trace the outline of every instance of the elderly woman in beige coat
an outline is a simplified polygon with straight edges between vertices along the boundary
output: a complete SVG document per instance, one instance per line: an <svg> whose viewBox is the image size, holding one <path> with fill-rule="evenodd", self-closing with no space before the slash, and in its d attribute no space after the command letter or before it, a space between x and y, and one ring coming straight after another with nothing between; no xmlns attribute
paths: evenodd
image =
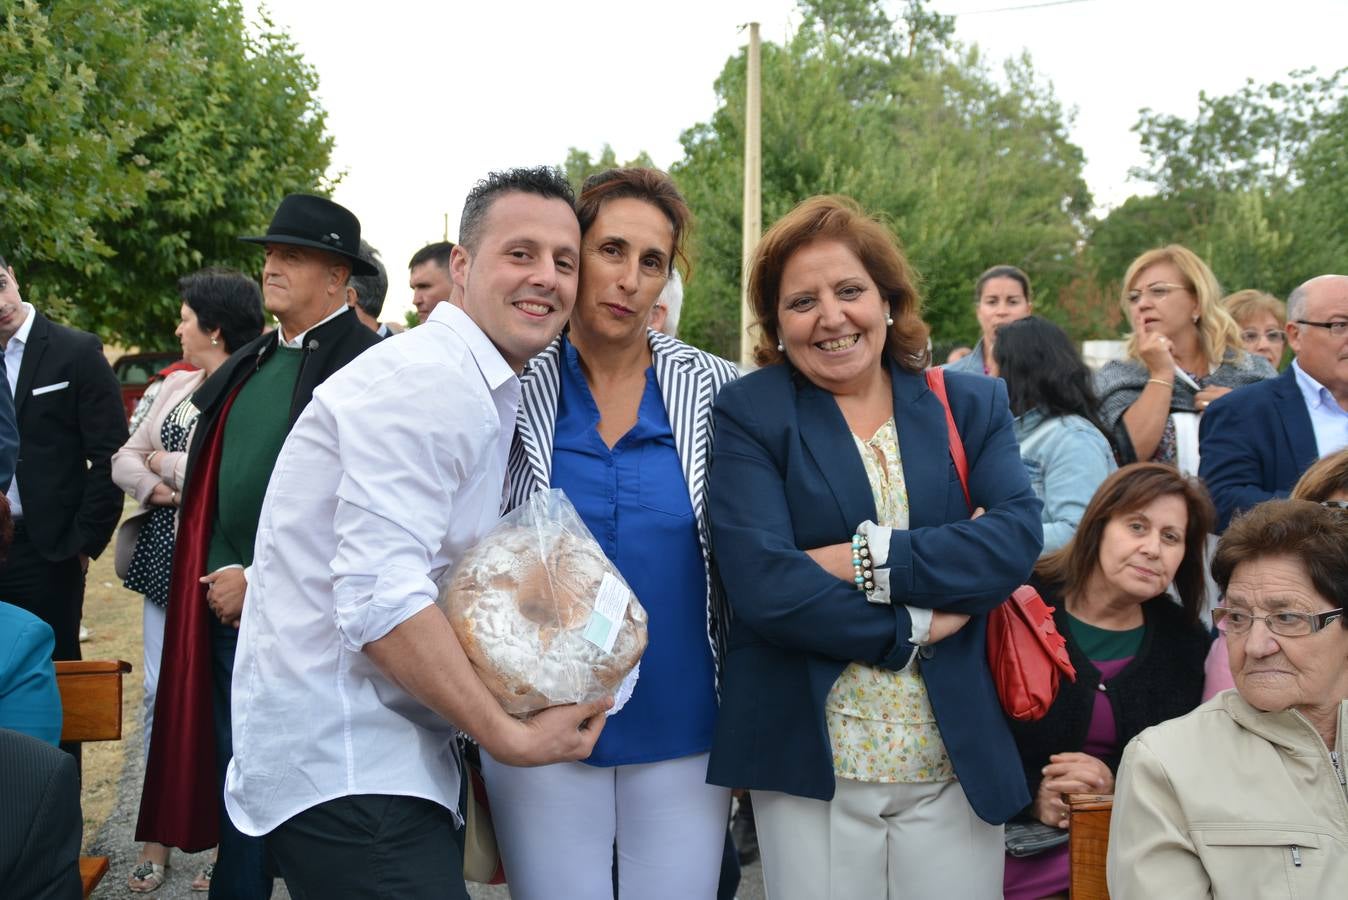
<svg viewBox="0 0 1348 900"><path fill-rule="evenodd" d="M148 754L165 626L169 575L176 529L176 509L181 506L189 437L199 414L190 399L202 382L229 357L231 352L259 336L263 324L261 294L256 282L240 273L221 269L207 269L179 280L178 289L182 301L179 326L175 329L186 362L197 369L168 374L143 420L112 460L113 481L140 504L136 512L125 519L116 536L116 570L127 588L143 594L144 745ZM131 892L144 893L157 889L165 880L169 851L165 846L152 843L144 845L127 883ZM209 889L209 868L193 884L194 891Z"/></svg>
<svg viewBox="0 0 1348 900"><path fill-rule="evenodd" d="M1213 562L1213 576L1224 593L1223 606L1213 609L1214 620L1227 643L1235 689L1223 692L1187 716L1147 729L1129 744L1120 767L1108 849L1108 889L1115 900L1163 897L1274 898L1343 896L1348 880L1348 790L1344 760L1348 737L1348 512L1334 504L1287 500L1266 502L1234 521L1223 536Z"/></svg>

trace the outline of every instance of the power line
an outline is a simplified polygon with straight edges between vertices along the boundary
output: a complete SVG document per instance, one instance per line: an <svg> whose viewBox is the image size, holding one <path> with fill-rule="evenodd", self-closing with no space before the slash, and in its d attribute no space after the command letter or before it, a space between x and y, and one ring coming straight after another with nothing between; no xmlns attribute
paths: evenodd
<svg viewBox="0 0 1348 900"><path fill-rule="evenodd" d="M999 13L1069 5L1090 2L1095 2L1095 0L1047 0L1043 2L1014 6L987 9L951 14L956 17Z"/></svg>

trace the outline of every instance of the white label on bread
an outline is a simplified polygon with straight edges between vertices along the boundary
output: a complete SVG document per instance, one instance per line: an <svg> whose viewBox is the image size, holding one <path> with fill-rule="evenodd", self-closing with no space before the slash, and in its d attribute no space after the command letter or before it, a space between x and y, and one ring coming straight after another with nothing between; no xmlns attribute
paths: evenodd
<svg viewBox="0 0 1348 900"><path fill-rule="evenodd" d="M612 652L619 630L624 619L631 596L630 590L616 577L611 573L605 573L594 601L592 616L583 634L584 638L607 653Z"/></svg>

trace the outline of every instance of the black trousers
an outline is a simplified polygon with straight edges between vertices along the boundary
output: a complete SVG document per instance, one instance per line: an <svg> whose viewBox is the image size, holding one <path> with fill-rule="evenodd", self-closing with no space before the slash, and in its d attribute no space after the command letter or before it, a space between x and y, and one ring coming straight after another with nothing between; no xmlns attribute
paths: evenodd
<svg viewBox="0 0 1348 900"><path fill-rule="evenodd" d="M266 900L272 895L274 878L263 839L243 834L235 827L224 806L223 795L228 763L232 757L231 684L238 639L238 630L222 623L212 615L209 620L212 652L213 700L218 785L220 801L220 843L209 896L212 900Z"/></svg>
<svg viewBox="0 0 1348 900"><path fill-rule="evenodd" d="M23 520L15 522L13 539L6 561L0 567L0 599L35 614L52 628L55 638L54 660L80 660L79 630L84 594L85 579L78 557L53 562L45 559L31 542Z"/></svg>
<svg viewBox="0 0 1348 900"><path fill-rule="evenodd" d="M414 797L383 795L353 795L322 803L291 818L267 836L267 846L294 900L327 900L338 897L385 898L396 900L468 900L459 847L454 835L456 828L450 812L432 801Z"/></svg>

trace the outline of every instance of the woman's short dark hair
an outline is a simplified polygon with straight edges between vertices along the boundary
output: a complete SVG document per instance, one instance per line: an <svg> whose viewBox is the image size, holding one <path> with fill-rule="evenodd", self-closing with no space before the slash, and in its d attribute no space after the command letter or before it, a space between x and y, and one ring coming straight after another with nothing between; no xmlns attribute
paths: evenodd
<svg viewBox="0 0 1348 900"><path fill-rule="evenodd" d="M178 292L183 301L196 315L199 327L206 333L219 328L221 339L227 352L232 353L260 335L263 326L262 295L256 282L238 271L221 267L209 267L179 279Z"/></svg>
<svg viewBox="0 0 1348 900"><path fill-rule="evenodd" d="M1220 539L1212 563L1212 577L1224 594L1227 589L1234 570L1239 563L1281 556L1297 559L1305 568L1316 591L1336 608L1348 607L1348 511L1306 500L1269 500L1259 504L1233 520ZM1348 629L1348 616L1340 623Z"/></svg>
<svg viewBox="0 0 1348 900"><path fill-rule="evenodd" d="M582 236L586 234L597 218L602 205L608 201L626 198L641 200L654 206L664 214L670 223L673 234L673 251L670 258L670 274L672 274L675 260L681 261L685 281L691 276L691 265L686 249L686 242L692 223L692 214L685 200L671 178L664 172L651 168L630 167L610 169L593 174L586 179L576 203L576 210Z"/></svg>
<svg viewBox="0 0 1348 900"><path fill-rule="evenodd" d="M994 266L984 271L976 280L974 292L974 305L980 304L984 285L993 278L1008 278L1018 282L1022 289L1023 295L1027 304L1032 303L1032 290L1030 281L1026 273L1017 267L1003 264ZM1000 329L998 335L1000 340Z"/></svg>
<svg viewBox="0 0 1348 900"><path fill-rule="evenodd" d="M1064 596L1084 590L1098 566L1105 525L1113 518L1135 512L1160 497L1179 496L1186 508L1185 553L1174 579L1183 608L1191 621L1197 622L1205 597L1204 554L1206 536L1212 531L1216 517L1215 510L1206 490L1198 480L1182 474L1172 466L1156 463L1136 463L1124 467L1110 475L1097 490L1087 507L1072 539L1062 548L1041 558L1035 568L1036 575L1046 582L1060 585Z"/></svg>
<svg viewBox="0 0 1348 900"><path fill-rule="evenodd" d="M758 365L763 366L785 362L785 355L779 349L778 311L781 276L789 259L800 249L817 241L838 241L847 247L860 259L888 305L893 324L886 329L885 350L905 371L921 372L929 361L928 341L929 329L921 317L921 301L917 286L917 278L892 230L876 218L866 214L852 198L834 195L821 195L804 200L769 228L759 244L750 270L748 293L760 332L754 355Z"/></svg>
<svg viewBox="0 0 1348 900"><path fill-rule="evenodd" d="M992 351L999 375L1006 383L1011 410L1016 417L1035 409L1050 417L1076 415L1091 422L1104 433L1104 429L1097 419L1098 400L1093 387L1093 377L1070 338L1056 325L1034 315L1001 325Z"/></svg>

